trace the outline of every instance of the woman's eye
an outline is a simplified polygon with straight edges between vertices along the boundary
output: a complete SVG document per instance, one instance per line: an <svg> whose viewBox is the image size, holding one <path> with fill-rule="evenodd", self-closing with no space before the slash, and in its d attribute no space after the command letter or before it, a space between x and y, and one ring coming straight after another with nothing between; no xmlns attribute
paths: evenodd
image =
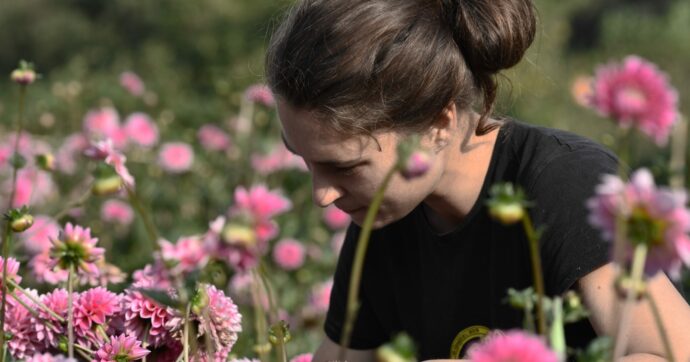
<svg viewBox="0 0 690 362"><path fill-rule="evenodd" d="M347 167L336 167L336 171L342 175L347 176L354 174L357 167L358 166L351 166Z"/></svg>

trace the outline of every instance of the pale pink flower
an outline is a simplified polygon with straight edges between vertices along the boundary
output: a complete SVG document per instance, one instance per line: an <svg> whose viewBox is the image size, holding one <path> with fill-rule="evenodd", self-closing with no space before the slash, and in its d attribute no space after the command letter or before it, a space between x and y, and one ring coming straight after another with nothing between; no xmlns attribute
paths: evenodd
<svg viewBox="0 0 690 362"><path fill-rule="evenodd" d="M84 153L91 158L105 161L105 163L113 167L118 175L120 176L125 184L130 187L134 187L135 183L134 177L130 173L126 166L125 167L126 157L122 153L116 150L111 139L106 139L106 140L93 143Z"/></svg>
<svg viewBox="0 0 690 362"><path fill-rule="evenodd" d="M18 235L25 250L31 254L38 254L48 251L52 245L51 240L58 237L60 228L57 222L50 217L45 215L35 215L32 227Z"/></svg>
<svg viewBox="0 0 690 362"><path fill-rule="evenodd" d="M291 202L277 191L269 191L265 185L258 185L252 187L248 190L241 186L235 189L234 197L235 203L232 212L246 212L254 218L260 220L267 220L279 214L287 211L292 207Z"/></svg>
<svg viewBox="0 0 690 362"><path fill-rule="evenodd" d="M172 173L179 173L187 171L191 168L194 160L194 153L192 147L186 143L178 142L172 142L170 143L165 143L160 150L158 160L161 167L165 170Z"/></svg>
<svg viewBox="0 0 690 362"><path fill-rule="evenodd" d="M97 287L85 291L79 294L78 298L74 302L74 321L75 329L83 335L87 332L92 330L92 326L97 325L105 326L107 319L120 311L120 300L118 296L102 287Z"/></svg>
<svg viewBox="0 0 690 362"><path fill-rule="evenodd" d="M251 157L252 166L257 173L261 175L267 175L281 170L294 169L298 169L304 171L308 170L307 169L306 165L301 157L295 155L288 151L282 143L277 143L271 152L265 155L253 154Z"/></svg>
<svg viewBox="0 0 690 362"><path fill-rule="evenodd" d="M131 71L126 71L120 74L120 85L131 94L138 97L144 94L145 88L144 82L141 79L137 74Z"/></svg>
<svg viewBox="0 0 690 362"><path fill-rule="evenodd" d="M190 236L188 237L181 237L174 245L166 240L159 241L161 248L161 255L164 261L175 264L174 271L186 273L196 270L201 270L205 266L209 259L209 254L205 247L201 237Z"/></svg>
<svg viewBox="0 0 690 362"><path fill-rule="evenodd" d="M18 275L20 264L15 258L9 257L7 260L7 268L6 272L7 274L6 279L13 281L18 284L22 281L22 277ZM0 255L0 274L4 268L4 260ZM0 278L0 289L2 286L2 278Z"/></svg>
<svg viewBox="0 0 690 362"><path fill-rule="evenodd" d="M319 284L315 285L312 289L309 301L310 306L317 311L321 313L325 313L328 309L330 301L330 296L334 280L330 279L326 281Z"/></svg>
<svg viewBox="0 0 690 362"><path fill-rule="evenodd" d="M79 277L79 283L82 285L86 285L106 287L110 284L117 284L121 283L125 280L127 275L121 269L114 265L106 262L105 259L101 259L95 263L98 269L98 273L82 273Z"/></svg>
<svg viewBox="0 0 690 362"><path fill-rule="evenodd" d="M171 337L165 325L174 317L170 308L161 305L145 296L141 292L134 290L128 290L123 298L123 306L125 321L125 328L126 332L139 338L143 338L148 329L148 341L154 347L160 347L165 345L170 342Z"/></svg>
<svg viewBox="0 0 690 362"><path fill-rule="evenodd" d="M80 155L86 150L89 145L88 139L81 133L75 133L68 136L58 150L56 156L57 169L66 174L73 174L77 168L77 163L74 156Z"/></svg>
<svg viewBox="0 0 690 362"><path fill-rule="evenodd" d="M141 347L141 341L137 340L134 336L128 336L124 334L111 337L109 342L104 343L96 353L96 357L95 361L100 362L116 362L133 361L138 360L150 353L148 349Z"/></svg>
<svg viewBox="0 0 690 362"><path fill-rule="evenodd" d="M68 270L57 268L52 257L51 259L50 251L46 250L47 251L37 254L30 260L29 265L32 275L38 282L56 285L67 281L68 275Z"/></svg>
<svg viewBox="0 0 690 362"><path fill-rule="evenodd" d="M290 358L290 362L312 362L313 356L311 353L305 353L296 356L291 359Z"/></svg>
<svg viewBox="0 0 690 362"><path fill-rule="evenodd" d="M5 325L5 331L13 337L7 341L7 346L10 353L15 359L23 359L26 357L31 356L38 352L43 352L43 343L37 338L35 326L38 323L25 306L8 298L8 302L6 306ZM21 293L16 296L26 305L33 310L39 309L28 297ZM38 298L38 293L34 290L27 290L33 297Z"/></svg>
<svg viewBox="0 0 690 362"><path fill-rule="evenodd" d="M275 104L275 100L273 94L268 86L261 84L256 84L249 87L245 92L245 98L252 102L261 104L267 107L273 107Z"/></svg>
<svg viewBox="0 0 690 362"><path fill-rule="evenodd" d="M154 264L147 264L143 269L137 270L132 273L133 281L133 287L142 288L149 288L154 287L157 289L161 289L166 290L172 287L171 277L168 269L161 258L155 256L154 260Z"/></svg>
<svg viewBox="0 0 690 362"><path fill-rule="evenodd" d="M113 107L105 107L91 110L84 116L83 125L84 131L88 138L100 140L108 138L114 138L116 133L120 130L120 118L118 113Z"/></svg>
<svg viewBox="0 0 690 362"><path fill-rule="evenodd" d="M30 205L34 206L42 204L56 193L57 188L49 173L32 167L25 167L17 172L17 179L14 199L13 200L13 207L18 207L26 205ZM8 178L3 185L3 193L10 195L12 184L12 180Z"/></svg>
<svg viewBox="0 0 690 362"><path fill-rule="evenodd" d="M63 233L57 238L51 240L53 245L50 250L50 254L52 258L52 265L57 266L62 269L67 270L72 266L80 273L99 275L99 267L95 264L104 258L105 249L95 246L98 240L97 238L92 238L90 228L85 228L78 225L74 225L67 223Z"/></svg>
<svg viewBox="0 0 690 362"><path fill-rule="evenodd" d="M544 342L539 337L530 335L522 331L510 331L504 334L495 334L488 337L480 344L472 346L468 352L469 360L473 362L557 362L558 358L556 354L548 348Z"/></svg>
<svg viewBox="0 0 690 362"><path fill-rule="evenodd" d="M679 278L682 264L690 265L690 239L687 234L690 229L690 210L686 209L687 197L685 191L657 188L652 175L646 168L633 172L629 183L624 183L618 176L608 175L604 176L603 183L596 187L596 195L587 201L587 205L590 210L589 222L594 226L600 228L605 239L614 240L616 229L616 220L619 214L627 224L627 234L624 238L628 247L627 258L631 257L633 247L638 244L648 244L648 254L644 273L651 275L663 270L675 279Z"/></svg>
<svg viewBox="0 0 690 362"><path fill-rule="evenodd" d="M305 257L305 248L299 241L292 239L281 239L275 246L273 250L273 258L277 265L286 270L294 270L299 268L303 265Z"/></svg>
<svg viewBox="0 0 690 362"><path fill-rule="evenodd" d="M673 124L678 116L678 97L675 89L670 85L666 76L653 64L637 56L627 56L621 64L614 63L599 67L596 73L591 101L591 106L604 116L613 118L622 127L634 126L652 138L659 145L665 144Z"/></svg>
<svg viewBox="0 0 690 362"><path fill-rule="evenodd" d="M124 225L128 225L132 222L134 217L134 213L132 209L129 204L115 199L110 199L103 203L101 210L101 217L104 221L114 223L118 223Z"/></svg>
<svg viewBox="0 0 690 362"><path fill-rule="evenodd" d="M348 226L351 220L350 216L346 213L338 208L334 205L330 205L325 208L323 214L323 218L325 222L331 229L335 230L339 230L344 228Z"/></svg>
<svg viewBox="0 0 690 362"><path fill-rule="evenodd" d="M53 355L49 353L44 353L42 354L36 354L32 356L25 359L25 362L77 362L77 359L71 359L67 357L60 354L56 355Z"/></svg>
<svg viewBox="0 0 690 362"><path fill-rule="evenodd" d="M159 131L156 124L146 113L136 112L127 117L124 128L128 138L141 146L150 147L156 144L159 138Z"/></svg>
<svg viewBox="0 0 690 362"><path fill-rule="evenodd" d="M37 311L42 319L50 321L53 328L44 323L36 323L37 335L38 340L43 342L46 349L51 347L58 348L60 337L66 335L66 322L61 322L53 316L41 308L38 308ZM66 320L68 312L68 292L64 289L56 289L41 296L40 301L56 314ZM73 295L75 299L78 297L76 293Z"/></svg>
<svg viewBox="0 0 690 362"><path fill-rule="evenodd" d="M225 131L218 127L212 124L204 124L199 130L197 134L198 139L202 147L208 151L222 151L228 149L231 145L230 137Z"/></svg>

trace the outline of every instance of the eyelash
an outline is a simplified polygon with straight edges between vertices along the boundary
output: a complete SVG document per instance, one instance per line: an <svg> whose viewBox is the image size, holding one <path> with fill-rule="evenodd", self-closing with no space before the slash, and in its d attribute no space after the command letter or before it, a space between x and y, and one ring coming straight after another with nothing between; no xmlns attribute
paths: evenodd
<svg viewBox="0 0 690 362"><path fill-rule="evenodd" d="M349 167L336 167L337 172L345 176L350 176L354 174L356 174L355 173L357 166L351 166Z"/></svg>

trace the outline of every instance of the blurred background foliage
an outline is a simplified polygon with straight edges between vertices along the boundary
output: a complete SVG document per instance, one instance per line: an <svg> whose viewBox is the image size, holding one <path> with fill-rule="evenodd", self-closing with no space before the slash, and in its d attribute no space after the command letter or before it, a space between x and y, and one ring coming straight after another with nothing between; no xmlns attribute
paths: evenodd
<svg viewBox="0 0 690 362"><path fill-rule="evenodd" d="M0 74L8 75L22 58L33 62L43 79L30 87L27 130L59 147L58 138L80 130L85 112L103 105L114 106L122 116L137 111L147 112L159 126L162 140L189 142L198 151L193 172L169 176L156 167L150 155L134 150L127 161L138 182L138 189L153 209L157 226L168 240L205 231L210 220L223 213L231 203L234 187L259 181L284 190L294 201L294 211L280 217L281 235L307 240L327 252L306 271L274 274L283 303L294 306L303 303L304 292L279 286L311 285L331 275L336 257L327 246L332 233L320 223L320 211L310 205L309 176L294 170L260 179L252 174L245 155L202 154L195 136L201 124L212 123L229 129L228 123L239 114L245 88L262 80L264 53L270 34L291 2L282 0L101 0L9 0L0 2ZM596 66L634 53L650 60L666 72L679 93L681 112L688 115L690 96L690 0L535 0L539 15L537 37L523 62L500 77L502 85L498 112L527 122L570 130L610 145L615 126L575 102L571 90L576 77L593 74ZM152 249L143 241L145 233L141 223L135 223L131 230L116 230L95 220L89 225L110 249L108 259L128 272L150 261ZM0 135L11 132L17 106L17 90L8 77L0 77ZM666 153L641 137L634 153L639 164L651 167L664 185ZM258 151L278 141L275 110L261 107L255 115L257 130L265 137L252 146ZM119 85L119 76L124 71L136 72L146 84L146 95L134 98ZM298 350L313 350L318 337L318 332L296 341ZM59 176L57 181L65 191L76 184L73 177ZM87 206L87 212L98 213L98 203ZM249 317L244 324L251 330Z"/></svg>

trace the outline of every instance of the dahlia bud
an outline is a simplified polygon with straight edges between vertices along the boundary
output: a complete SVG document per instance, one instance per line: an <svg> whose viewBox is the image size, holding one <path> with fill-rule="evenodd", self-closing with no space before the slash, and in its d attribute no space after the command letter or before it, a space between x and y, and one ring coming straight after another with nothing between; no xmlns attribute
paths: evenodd
<svg viewBox="0 0 690 362"><path fill-rule="evenodd" d="M101 196L109 195L117 193L121 188L123 184L122 179L117 175L113 175L105 178L99 178L95 180L92 186L92 190L91 190L94 195Z"/></svg>
<svg viewBox="0 0 690 362"><path fill-rule="evenodd" d="M194 314L198 315L202 315L204 309L208 306L209 302L209 298L208 294L204 285L202 285L196 292L192 299L191 304L191 309Z"/></svg>
<svg viewBox="0 0 690 362"><path fill-rule="evenodd" d="M20 61L20 65L19 68L14 70L11 74L11 80L21 85L28 85L32 83L37 79L37 75L33 69L32 64L24 61Z"/></svg>
<svg viewBox="0 0 690 362"><path fill-rule="evenodd" d="M274 345L279 344L282 339L282 344L288 343L291 339L291 335L289 331L289 325L285 321L281 320L279 322L271 326L269 330L269 342Z"/></svg>
<svg viewBox="0 0 690 362"><path fill-rule="evenodd" d="M397 151L398 157L397 166L405 179L410 179L422 176L428 171L431 165L431 156L429 152L421 148L420 144L420 140L418 136L414 136L401 141L398 146Z"/></svg>
<svg viewBox="0 0 690 362"><path fill-rule="evenodd" d="M16 233L20 233L28 229L33 225L34 221L33 216L29 213L28 209L25 205L24 207L10 210L9 212L5 214L5 219L10 223L10 227L12 231Z"/></svg>
<svg viewBox="0 0 690 362"><path fill-rule="evenodd" d="M255 245L257 240L256 234L254 230L248 226L243 224L229 223L223 229L221 235L223 240L228 244L247 248Z"/></svg>
<svg viewBox="0 0 690 362"><path fill-rule="evenodd" d="M35 157L36 164L42 169L46 171L54 171L55 169L55 158L52 154L48 153L43 153L45 154L40 154Z"/></svg>
<svg viewBox="0 0 690 362"><path fill-rule="evenodd" d="M489 208L489 213L492 217L505 225L513 224L520 221L525 215L525 209L528 205L527 201L524 198L524 194L521 189L515 190L512 184L508 183L498 184L493 186L490 191L491 197L487 204Z"/></svg>

